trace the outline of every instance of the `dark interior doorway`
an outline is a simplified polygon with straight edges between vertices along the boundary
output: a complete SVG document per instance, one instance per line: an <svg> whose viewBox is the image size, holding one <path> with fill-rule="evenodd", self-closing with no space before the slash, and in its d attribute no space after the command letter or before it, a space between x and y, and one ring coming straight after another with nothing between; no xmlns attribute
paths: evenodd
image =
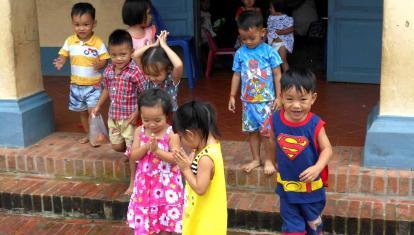
<svg viewBox="0 0 414 235"><path fill-rule="evenodd" d="M328 0L286 0L287 4L287 14L293 17L298 24L298 30L295 34L295 43L293 53L289 55L288 59L290 66L301 67L307 67L312 69L312 70L325 73L326 69L326 37L328 13L327 14L328 4ZM235 14L237 10L242 4L241 0L210 0L210 5L211 21L213 25L216 20L225 19L219 28L215 28L216 35L215 40L219 47L233 47L237 37L237 27L235 19ZM261 8L265 23L269 14L269 0L256 0L256 6ZM223 63L218 62L214 64L217 67L223 67L227 69L232 64L224 58ZM202 53L202 57L205 57L205 53ZM203 51L208 50L205 46Z"/></svg>

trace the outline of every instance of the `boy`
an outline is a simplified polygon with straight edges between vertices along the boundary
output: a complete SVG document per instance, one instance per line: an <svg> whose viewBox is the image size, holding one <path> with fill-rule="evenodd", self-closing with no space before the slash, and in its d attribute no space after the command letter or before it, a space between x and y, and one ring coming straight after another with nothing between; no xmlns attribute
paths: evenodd
<svg viewBox="0 0 414 235"><path fill-rule="evenodd" d="M248 133L249 137L249 142L252 154L253 160L241 167L248 172L261 165L260 156L260 142L264 142L266 154L270 154L271 145L268 138L261 137L268 137L270 126L265 122L273 110L278 107L278 98L280 87L281 70L279 66L282 62L276 50L261 40L265 35L266 31L263 27L263 18L260 12L254 11L244 11L238 18L238 30L243 44L237 51L234 58L233 67L234 73L232 79L230 97L228 107L230 111L235 112L235 98L241 79L241 97L243 110L242 117L242 130ZM269 156L265 158L264 167L265 174L271 174L275 171Z"/></svg>
<svg viewBox="0 0 414 235"><path fill-rule="evenodd" d="M72 24L75 34L67 38L63 46L59 52L59 57L55 59L53 63L56 69L59 70L63 67L68 57L70 57L71 71L71 75L69 105L69 110L79 112L82 125L87 135L80 139L78 143L87 143L89 140L88 136L89 130L89 115L92 109L95 107L100 95L100 88L99 84L101 79L100 69L104 67L109 57L105 46L101 39L94 34L93 30L96 26L97 22L95 19L95 9L90 3L77 3L72 8L71 12Z"/></svg>
<svg viewBox="0 0 414 235"><path fill-rule="evenodd" d="M125 30L117 29L110 34L109 39L109 52L112 63L108 65L104 71L103 82L104 88L95 109L93 110L93 114L97 114L109 96L110 104L108 118L109 137L112 144L112 148L116 151L120 152L124 152L132 143L135 126L138 114L137 103L139 94L144 91L145 77L142 71L132 58L133 51L133 46L132 39L129 33Z"/></svg>
<svg viewBox="0 0 414 235"><path fill-rule="evenodd" d="M323 186L327 186L327 164L332 155L332 148L324 127L324 122L316 115L309 112L316 99L316 87L314 74L307 70L290 70L283 74L281 81L281 92L282 110L274 112L271 118L271 141L277 150L273 149L273 159L276 155L278 170L276 192L280 198L280 214L283 221L282 234L320 234L322 230L322 223L321 214L325 204L325 190Z"/></svg>

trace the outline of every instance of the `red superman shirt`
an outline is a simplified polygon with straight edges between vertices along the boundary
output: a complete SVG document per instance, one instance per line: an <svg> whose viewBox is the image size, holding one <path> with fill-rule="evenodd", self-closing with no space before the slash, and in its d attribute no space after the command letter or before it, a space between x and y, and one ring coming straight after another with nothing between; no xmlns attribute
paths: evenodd
<svg viewBox="0 0 414 235"><path fill-rule="evenodd" d="M271 118L271 125L276 141L276 152L278 168L282 179L286 181L300 181L299 174L309 167L315 165L319 156L319 148L317 140L318 135L325 122L316 115L312 113L308 113L307 117L302 122L296 123L289 122L284 116L284 110L274 112ZM308 203L325 200L325 189L323 188L310 192L285 192L282 185L278 184L276 188L276 192L281 197L285 197L289 203ZM327 179L328 173L327 167L321 172L320 176L325 186L327 186Z"/></svg>

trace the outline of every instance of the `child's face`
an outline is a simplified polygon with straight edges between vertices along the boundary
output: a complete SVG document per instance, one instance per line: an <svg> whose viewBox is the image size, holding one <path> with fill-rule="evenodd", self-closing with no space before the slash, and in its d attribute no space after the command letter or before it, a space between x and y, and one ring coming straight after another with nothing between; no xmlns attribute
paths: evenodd
<svg viewBox="0 0 414 235"><path fill-rule="evenodd" d="M255 0L242 0L242 4L243 3L245 7L250 8L254 6L255 2Z"/></svg>
<svg viewBox="0 0 414 235"><path fill-rule="evenodd" d="M94 29L96 25L96 21L94 20L90 14L86 13L85 14L79 15L73 15L72 19L72 23L73 29L76 34L80 40L87 40L91 37L93 33L93 29Z"/></svg>
<svg viewBox="0 0 414 235"><path fill-rule="evenodd" d="M317 94L315 93L306 92L303 88L302 91L299 91L293 87L288 90L282 92L282 101L283 107L285 111L285 117L288 121L295 122L300 122L304 120L311 109L311 107L316 100Z"/></svg>
<svg viewBox="0 0 414 235"><path fill-rule="evenodd" d="M133 51L132 47L126 43L123 43L119 45L110 45L109 48L109 52L112 62L112 63L115 67L115 69L120 70L127 66L131 59Z"/></svg>
<svg viewBox="0 0 414 235"><path fill-rule="evenodd" d="M254 27L252 28L247 29L249 30L238 29L238 31L240 35L240 39L243 44L246 44L247 47L252 49L254 48L262 42L262 38L264 37L265 33L265 29L263 28Z"/></svg>
<svg viewBox="0 0 414 235"><path fill-rule="evenodd" d="M162 69L158 69L158 71L157 73L150 71L146 72L146 77L151 81L156 84L159 84L166 80L168 71L166 70L168 69L164 68Z"/></svg>
<svg viewBox="0 0 414 235"><path fill-rule="evenodd" d="M201 139L197 131L193 130L186 130L186 131L182 133L178 133L178 134L180 137L181 142L183 145L184 146L190 149L198 149L201 141Z"/></svg>
<svg viewBox="0 0 414 235"><path fill-rule="evenodd" d="M143 105L140 109L140 113L142 122L146 130L148 130L152 133L157 134L161 132L165 127L167 124L167 119L166 115L163 111L161 105L156 105L152 107L144 106Z"/></svg>

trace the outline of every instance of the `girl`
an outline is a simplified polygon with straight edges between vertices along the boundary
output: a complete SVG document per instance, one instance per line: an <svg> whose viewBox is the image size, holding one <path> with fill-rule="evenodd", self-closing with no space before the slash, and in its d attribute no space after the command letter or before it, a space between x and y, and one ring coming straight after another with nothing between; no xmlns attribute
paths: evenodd
<svg viewBox="0 0 414 235"><path fill-rule="evenodd" d="M166 122L168 113L171 111L171 103L169 95L165 91L158 89L151 89L143 92L138 101L138 107L143 125L136 129L132 146L130 162L138 162L135 174L135 179L132 183L133 189L127 213L127 220L130 227L134 229L135 234L160 234L164 235L174 233L181 233L182 227L183 187L181 175L178 167L174 164L174 158L171 150L179 148L180 144L178 135L174 134L171 127Z"/></svg>
<svg viewBox="0 0 414 235"><path fill-rule="evenodd" d="M146 89L157 88L165 90L170 96L172 101L173 111L176 111L178 107L177 100L178 85L179 85L183 71L183 63L176 53L168 46L167 41L168 31L161 31L156 42L150 45L144 46L134 52L133 56L139 65L140 64L144 72L148 79L145 86Z"/></svg>
<svg viewBox="0 0 414 235"><path fill-rule="evenodd" d="M152 20L151 9L151 2L148 0L126 0L123 5L122 12L123 23L129 26L128 32L130 33L133 40L133 48L136 50L140 48L145 45L152 44L155 40L156 29L155 25L151 24Z"/></svg>
<svg viewBox="0 0 414 235"><path fill-rule="evenodd" d="M194 151L189 157L182 149L173 151L174 158L182 173L186 180L183 225L183 235L191 235L195 234L200 235L225 235L227 228L227 213L226 190L223 161L220 143L218 139L219 133L216 123L216 115L211 106L200 102L192 101L181 106L177 111L173 119L173 126L174 132L178 133L184 145Z"/></svg>
<svg viewBox="0 0 414 235"><path fill-rule="evenodd" d="M293 22L294 24L293 18L288 16L283 13L284 9L284 0L271 0L270 9L269 7L270 13L267 24L268 28L268 44L277 50L282 60L282 68L283 72L288 70L289 66L287 60L287 52L292 53L294 41L293 30L294 32Z"/></svg>

